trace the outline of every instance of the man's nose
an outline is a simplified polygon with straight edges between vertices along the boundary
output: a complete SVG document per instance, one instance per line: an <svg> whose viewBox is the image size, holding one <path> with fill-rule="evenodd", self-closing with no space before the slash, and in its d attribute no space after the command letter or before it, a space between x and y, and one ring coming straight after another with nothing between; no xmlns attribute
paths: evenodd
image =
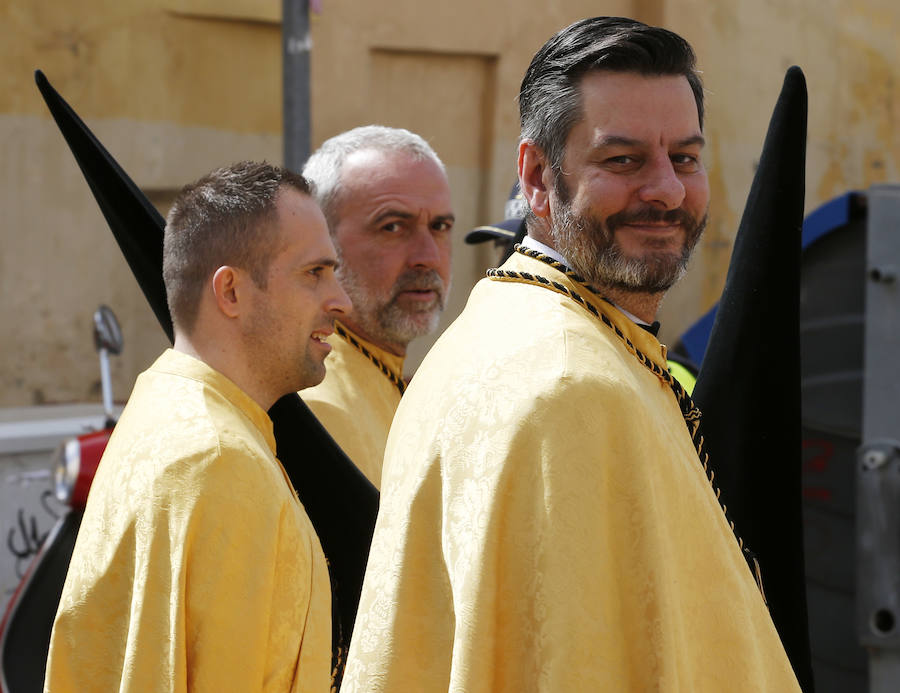
<svg viewBox="0 0 900 693"><path fill-rule="evenodd" d="M407 258L407 264L411 267L422 267L433 269L441 263L441 249L433 231L428 225L418 225L410 241Z"/></svg>
<svg viewBox="0 0 900 693"><path fill-rule="evenodd" d="M325 312L335 315L341 315L349 313L352 309L352 303L348 295L342 287L335 275L332 275L328 293L324 302L324 308Z"/></svg>
<svg viewBox="0 0 900 693"><path fill-rule="evenodd" d="M640 198L643 202L655 205L666 210L675 209L680 207L685 197L685 189L684 185L676 173L673 164L667 155L656 158L648 169L647 179L641 187L639 192Z"/></svg>

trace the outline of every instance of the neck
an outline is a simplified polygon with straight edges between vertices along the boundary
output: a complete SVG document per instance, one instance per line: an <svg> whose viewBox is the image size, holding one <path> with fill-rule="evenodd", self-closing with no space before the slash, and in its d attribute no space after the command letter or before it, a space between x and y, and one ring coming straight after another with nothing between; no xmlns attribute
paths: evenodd
<svg viewBox="0 0 900 693"><path fill-rule="evenodd" d="M649 293L645 292L636 292L594 283L594 287L606 298L616 305L649 324L655 320L660 305L666 292ZM565 253L561 253L555 244L548 230L545 225L535 224L528 229L528 235L547 246L556 250L565 258Z"/></svg>
<svg viewBox="0 0 900 693"><path fill-rule="evenodd" d="M556 248L555 244L546 225L547 224L535 223L527 226L527 235L549 247L556 249L559 252ZM540 222L544 220L536 220Z"/></svg>
<svg viewBox="0 0 900 693"><path fill-rule="evenodd" d="M655 321L658 310L664 296L664 292L656 293L639 293L603 286L605 287L594 287L606 298L617 306L627 311L646 323L651 324Z"/></svg>
<svg viewBox="0 0 900 693"><path fill-rule="evenodd" d="M272 394L251 367L247 368L247 360L242 358L242 354L236 346L238 340L228 337L213 339L199 337L195 334L190 336L176 331L173 349L198 359L230 380L266 411L280 398Z"/></svg>
<svg viewBox="0 0 900 693"><path fill-rule="evenodd" d="M405 357L407 349L408 343L391 342L381 338L373 336L371 332L362 327L358 322L354 320L352 315L343 317L339 320L345 327L359 337L387 352L400 357Z"/></svg>

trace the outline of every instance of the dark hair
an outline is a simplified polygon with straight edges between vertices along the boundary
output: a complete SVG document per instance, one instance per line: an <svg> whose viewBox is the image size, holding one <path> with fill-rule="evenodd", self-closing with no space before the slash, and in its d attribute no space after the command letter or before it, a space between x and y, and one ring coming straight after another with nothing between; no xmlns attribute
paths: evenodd
<svg viewBox="0 0 900 693"><path fill-rule="evenodd" d="M195 325L202 294L211 276L220 266L228 265L247 270L256 286L266 288L269 264L276 251L276 207L278 194L282 188L291 188L307 195L311 194L310 184L301 175L269 164L245 161L217 169L183 188L176 197L168 214L164 237L163 262L163 275L170 312L176 328L189 334Z"/></svg>
<svg viewBox="0 0 900 693"><path fill-rule="evenodd" d="M696 58L691 46L677 34L659 27L652 27L632 19L617 17L596 17L579 21L562 30L548 40L532 59L521 85L519 99L521 138L533 140L544 153L552 167L558 168L563 158L566 140L572 128L582 117L580 82L586 73L598 70L636 73L649 76L668 75L684 75L695 96L701 130L704 114L702 82L696 69Z"/></svg>

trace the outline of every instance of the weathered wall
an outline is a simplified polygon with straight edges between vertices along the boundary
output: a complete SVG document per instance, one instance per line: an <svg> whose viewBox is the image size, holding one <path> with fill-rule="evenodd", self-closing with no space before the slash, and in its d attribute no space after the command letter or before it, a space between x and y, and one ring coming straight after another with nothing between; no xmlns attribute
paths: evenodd
<svg viewBox="0 0 900 693"><path fill-rule="evenodd" d="M758 2L695 0L640 0L598 3L581 0L499 2L396 0L389 4L341 0L323 0L323 15L312 17L312 145L345 129L372 121L408 127L426 135L447 163L458 219L453 292L444 325L461 309L471 285L490 261L490 249L463 245L462 236L474 224L498 220L515 173L518 84L533 52L559 27L595 12L630 15L677 30L696 46L708 91L707 154L713 197L710 227L688 276L663 305L664 338L670 340L714 302L724 280L730 248L784 71L791 63L804 67L811 91L807 210L848 189L900 178L900 48L900 8L891 0L765 0ZM0 209L4 210L0 264L0 407L98 398L98 374L90 342L90 314L101 301L115 308L125 331L125 355L114 361L117 397L125 398L136 373L147 366L166 343L32 82L32 70L40 66L144 190L163 208L177 187L216 165L244 157L281 161L280 1L276 0L134 0L128 3L93 0L77 5L0 0L0 154ZM410 352L413 365L428 346L424 340Z"/></svg>
<svg viewBox="0 0 900 693"><path fill-rule="evenodd" d="M280 2L133 1L125 3L96 0L86 4L36 3L5 0L0 5L0 61L4 66L0 96L0 208L3 212L0 300L0 407L99 399L99 371L91 340L91 314L99 303L109 304L120 318L125 340L124 355L112 359L115 396L126 399L136 374L148 366L167 342L136 284L76 164L33 83L33 70L40 68L140 186L164 213L175 189L217 165L242 158L281 159Z"/></svg>

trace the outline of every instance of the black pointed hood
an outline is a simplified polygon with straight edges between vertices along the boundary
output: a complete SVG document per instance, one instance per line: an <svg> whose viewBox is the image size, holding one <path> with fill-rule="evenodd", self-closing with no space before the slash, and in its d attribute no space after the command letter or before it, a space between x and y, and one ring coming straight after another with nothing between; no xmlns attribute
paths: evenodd
<svg viewBox="0 0 900 693"><path fill-rule="evenodd" d="M334 652L338 684L342 667L341 657L346 653L354 622L379 501L379 493L343 452L297 394L289 394L280 399L269 412L273 421L278 455L317 533L329 565L333 596ZM173 337L172 323L168 308L162 274L164 219L73 110L53 88L41 71L35 73L36 83L83 173L133 273L170 341Z"/></svg>
<svg viewBox="0 0 900 693"><path fill-rule="evenodd" d="M162 243L165 220L116 162L74 111L50 84L42 72L38 69L35 73L36 84L73 154L137 281L169 340L173 340L172 324L168 309L162 274Z"/></svg>
<svg viewBox="0 0 900 693"><path fill-rule="evenodd" d="M801 505L801 454L799 310L801 231L804 211L807 98L805 79L798 66L787 71L738 231L725 286L693 396L703 414L704 435L722 495L738 532L759 561L770 611L803 690L812 691L812 681L806 600Z"/></svg>

